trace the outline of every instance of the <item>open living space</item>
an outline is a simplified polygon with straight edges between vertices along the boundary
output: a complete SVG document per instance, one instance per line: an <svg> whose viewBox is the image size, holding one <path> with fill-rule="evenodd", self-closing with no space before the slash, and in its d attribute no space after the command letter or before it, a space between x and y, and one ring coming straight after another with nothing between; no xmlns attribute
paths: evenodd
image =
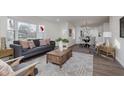
<svg viewBox="0 0 124 93"><path fill-rule="evenodd" d="M0 16L0 76L123 76L124 74L124 20L124 16Z"/></svg>

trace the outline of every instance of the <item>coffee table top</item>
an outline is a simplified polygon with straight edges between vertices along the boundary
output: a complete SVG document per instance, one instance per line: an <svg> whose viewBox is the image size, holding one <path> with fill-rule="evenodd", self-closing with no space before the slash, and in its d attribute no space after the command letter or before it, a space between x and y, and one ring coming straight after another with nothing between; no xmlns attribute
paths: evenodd
<svg viewBox="0 0 124 93"><path fill-rule="evenodd" d="M58 49L56 49L52 51L47 53L47 54L52 55L58 56L62 56L71 51L73 50L70 48L67 49L62 51L61 51Z"/></svg>

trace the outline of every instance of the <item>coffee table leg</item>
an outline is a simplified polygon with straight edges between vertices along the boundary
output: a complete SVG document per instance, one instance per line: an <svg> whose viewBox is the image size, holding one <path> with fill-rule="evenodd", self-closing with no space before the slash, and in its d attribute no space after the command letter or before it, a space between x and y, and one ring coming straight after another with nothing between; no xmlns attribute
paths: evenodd
<svg viewBox="0 0 124 93"><path fill-rule="evenodd" d="M48 65L48 56L47 54L46 62Z"/></svg>

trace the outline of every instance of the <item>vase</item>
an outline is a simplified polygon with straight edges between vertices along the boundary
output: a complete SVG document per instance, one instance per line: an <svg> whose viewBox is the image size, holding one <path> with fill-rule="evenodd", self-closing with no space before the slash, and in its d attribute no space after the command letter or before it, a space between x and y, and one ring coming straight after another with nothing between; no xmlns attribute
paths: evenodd
<svg viewBox="0 0 124 93"><path fill-rule="evenodd" d="M63 46L64 50L68 49L68 43L64 43Z"/></svg>
<svg viewBox="0 0 124 93"><path fill-rule="evenodd" d="M62 51L63 51L63 42L61 40L59 43L59 50Z"/></svg>
<svg viewBox="0 0 124 93"><path fill-rule="evenodd" d="M110 43L108 39L106 41L106 47L109 47L110 45Z"/></svg>

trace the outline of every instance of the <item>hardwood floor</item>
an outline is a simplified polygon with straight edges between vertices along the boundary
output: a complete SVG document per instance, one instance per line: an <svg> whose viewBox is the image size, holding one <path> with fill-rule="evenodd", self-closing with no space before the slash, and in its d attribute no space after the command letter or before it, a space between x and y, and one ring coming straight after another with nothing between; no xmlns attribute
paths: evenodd
<svg viewBox="0 0 124 93"><path fill-rule="evenodd" d="M109 58L101 56L94 55L96 56L94 56L93 65L93 75L96 76L123 76L124 74L124 68L118 63L120 62L114 61L113 63L113 60ZM80 45L76 45L74 46L73 47L73 51L75 51L85 53L89 53L89 49L85 48L82 48L78 46Z"/></svg>

